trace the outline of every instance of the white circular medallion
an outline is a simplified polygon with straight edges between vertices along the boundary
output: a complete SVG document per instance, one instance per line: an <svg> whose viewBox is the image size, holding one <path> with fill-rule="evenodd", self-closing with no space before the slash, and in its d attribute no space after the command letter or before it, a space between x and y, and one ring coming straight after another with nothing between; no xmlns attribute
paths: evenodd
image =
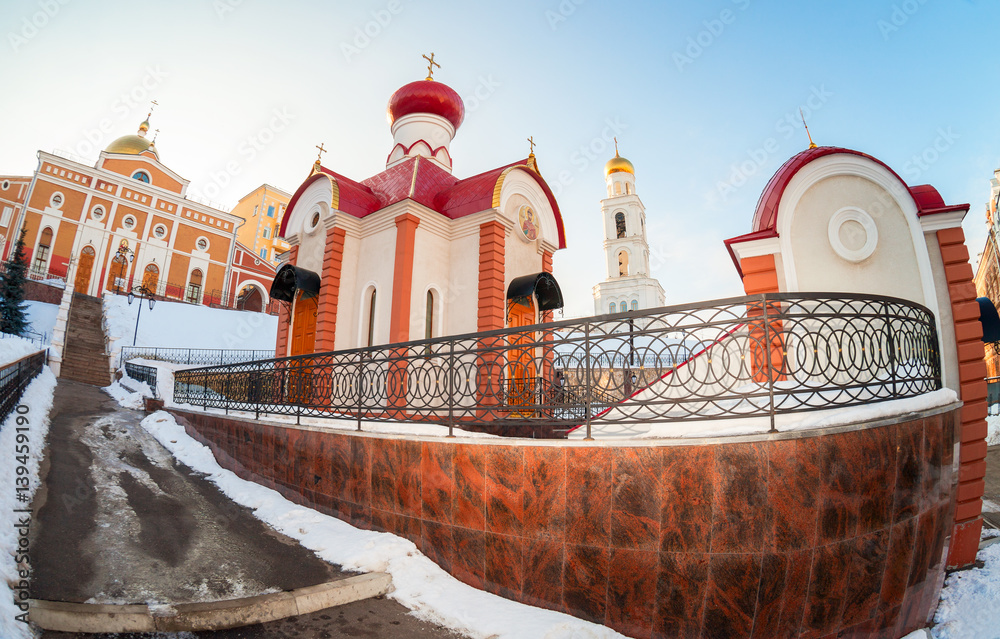
<svg viewBox="0 0 1000 639"><path fill-rule="evenodd" d="M866 259L874 253L878 242L878 229L873 219L867 212L855 207L845 207L835 212L831 218L828 227L828 237L832 248L840 257L848 261L857 263Z"/></svg>

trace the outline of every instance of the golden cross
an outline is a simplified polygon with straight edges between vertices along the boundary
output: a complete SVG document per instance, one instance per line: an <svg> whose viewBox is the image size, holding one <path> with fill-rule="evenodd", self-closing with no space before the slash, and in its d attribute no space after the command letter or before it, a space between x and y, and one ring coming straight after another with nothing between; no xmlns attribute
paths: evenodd
<svg viewBox="0 0 1000 639"><path fill-rule="evenodd" d="M433 74L433 67L436 66L439 68L442 66L434 61L434 53L432 52L429 58L426 54L421 56L428 61L428 75L426 80L433 80L432 76Z"/></svg>
<svg viewBox="0 0 1000 639"><path fill-rule="evenodd" d="M154 130L154 137L152 143L154 143L154 145L159 132L159 129L155 129L157 130Z"/></svg>
<svg viewBox="0 0 1000 639"><path fill-rule="evenodd" d="M159 106L158 105L157 101L153 100L152 99L150 110L148 116L147 114L147 119L151 115L153 111L155 106Z"/></svg>
<svg viewBox="0 0 1000 639"><path fill-rule="evenodd" d="M619 155L617 139L618 138L614 137L614 140L616 152L616 157Z"/></svg>
<svg viewBox="0 0 1000 639"><path fill-rule="evenodd" d="M808 127L806 123L802 109L800 107L800 115L809 140L809 149L817 148L817 145L813 141L811 137L811 133L809 132Z"/></svg>
<svg viewBox="0 0 1000 639"><path fill-rule="evenodd" d="M533 152L535 144L533 141L533 135L526 139L529 141L530 147L530 153L533 154Z"/></svg>
<svg viewBox="0 0 1000 639"><path fill-rule="evenodd" d="M324 147L324 143L321 142L321 144L317 146L315 146L319 151L316 162L319 163L321 162L321 156L323 152L327 152L327 151Z"/></svg>

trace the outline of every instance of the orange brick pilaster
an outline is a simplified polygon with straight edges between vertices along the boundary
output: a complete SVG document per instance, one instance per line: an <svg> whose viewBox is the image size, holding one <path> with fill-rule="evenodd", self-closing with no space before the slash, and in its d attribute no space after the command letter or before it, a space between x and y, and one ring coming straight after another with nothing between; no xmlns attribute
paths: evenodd
<svg viewBox="0 0 1000 639"><path fill-rule="evenodd" d="M318 312L316 332L316 351L322 352L335 350L335 337L340 283L346 231L341 228L332 228L327 233L321 277L321 285L318 302Z"/></svg>
<svg viewBox="0 0 1000 639"><path fill-rule="evenodd" d="M777 273L774 255L763 255L744 258L740 263L743 274L743 285L747 295L755 295L779 292ZM753 362L754 379L760 383L769 380L769 374L763 345L768 341L762 322L757 322L750 330L750 343ZM785 379L784 371L782 322L770 320L768 328L770 333L770 379L780 381ZM763 308L750 308L747 315L752 319L763 315ZM780 314L780 304L774 303L768 305L768 313Z"/></svg>
<svg viewBox="0 0 1000 639"><path fill-rule="evenodd" d="M478 330L482 332L502 329L505 325L505 292L504 288L505 266L505 226L496 220L480 225L479 289L478 302ZM477 400L482 405L494 405L499 403L500 385L500 373L503 363L494 353L485 353L477 359ZM503 341L484 340L482 346L487 348L500 345Z"/></svg>
<svg viewBox="0 0 1000 639"><path fill-rule="evenodd" d="M982 334L973 276L963 230L959 227L937 231L951 304L956 337L960 391L960 398L964 403L961 413L959 461L960 465L954 525L947 564L950 569L971 565L975 560L979 544L982 525L981 517L986 448L986 368L981 340Z"/></svg>
<svg viewBox="0 0 1000 639"><path fill-rule="evenodd" d="M397 234L396 238L395 257L390 315L390 343L409 342L410 315L412 292L412 280L415 244L415 231L420 222L419 218L408 212L395 217ZM405 415L393 412L392 408L401 411L405 410L408 384L407 368L404 361L396 361L390 364L388 372L387 388L388 404L393 418L401 418ZM405 351L401 351L399 355L406 355Z"/></svg>
<svg viewBox="0 0 1000 639"><path fill-rule="evenodd" d="M287 356L288 350L289 331L291 319L289 305L282 303L279 304L278 327L275 354L278 358ZM294 265L297 264L297 257L299 249L299 245L295 245L290 248L290 255L287 263Z"/></svg>

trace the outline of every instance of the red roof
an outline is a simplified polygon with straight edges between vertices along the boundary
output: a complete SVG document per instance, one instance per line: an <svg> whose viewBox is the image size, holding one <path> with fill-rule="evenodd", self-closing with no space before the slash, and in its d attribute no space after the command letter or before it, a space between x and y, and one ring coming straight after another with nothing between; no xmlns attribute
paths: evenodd
<svg viewBox="0 0 1000 639"><path fill-rule="evenodd" d="M941 196L935 188L929 185L923 185L909 188L900 176L881 160L867 154L847 148L823 146L805 150L793 156L782 165L768 182L758 202L752 222L752 229L750 233L725 240L727 248L741 277L743 273L731 245L771 237L778 237L777 224L778 209L785 190L798 171L814 160L833 154L845 154L863 157L883 167L907 189L914 201L919 216L968 209L968 204L946 206Z"/></svg>
<svg viewBox="0 0 1000 639"><path fill-rule="evenodd" d="M318 179L329 178L335 182L339 191L338 210L360 219L405 199L410 199L453 220L492 208L494 192L498 181L507 169L522 171L535 180L545 194L554 213L558 236L558 248L565 248L565 232L560 210L552 192L543 178L534 170L528 167L528 158L461 180L456 178L434 162L414 157L410 158L358 183L323 166L296 190L285 210L291 211L306 188ZM284 236L290 216L285 214L278 234Z"/></svg>

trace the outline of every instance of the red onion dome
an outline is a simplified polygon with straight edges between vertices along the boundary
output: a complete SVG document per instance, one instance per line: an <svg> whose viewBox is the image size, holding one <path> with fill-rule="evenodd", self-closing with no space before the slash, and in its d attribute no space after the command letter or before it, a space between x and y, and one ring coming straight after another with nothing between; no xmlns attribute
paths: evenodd
<svg viewBox="0 0 1000 639"><path fill-rule="evenodd" d="M441 116L448 120L457 131L464 119L465 110L463 101L455 91L443 83L432 80L419 80L405 85L396 91L390 98L387 109L387 115L390 125L403 116L414 113L429 113Z"/></svg>

